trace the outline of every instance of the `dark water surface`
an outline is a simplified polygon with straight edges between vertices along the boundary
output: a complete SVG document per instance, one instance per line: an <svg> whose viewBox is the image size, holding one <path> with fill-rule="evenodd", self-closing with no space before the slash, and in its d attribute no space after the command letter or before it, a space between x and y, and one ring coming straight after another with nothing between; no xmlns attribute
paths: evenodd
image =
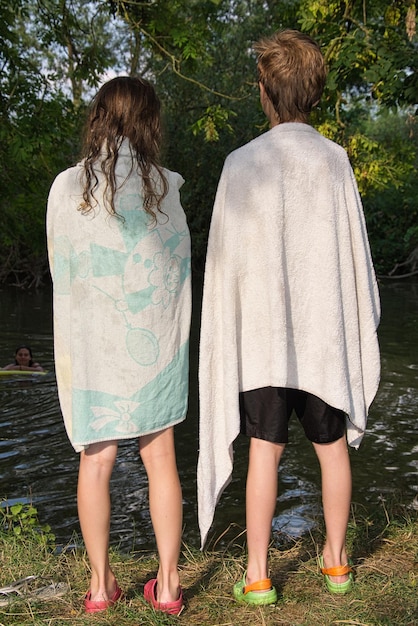
<svg viewBox="0 0 418 626"><path fill-rule="evenodd" d="M15 380L0 377L0 498L11 503L31 501L37 507L41 523L50 525L60 544L70 542L79 530L75 496L79 458L70 445L63 427L57 395L53 356L51 296L48 290L40 293L22 293L13 289L1 289L0 294L0 366L12 363L15 346L29 342L36 358L50 373L43 377ZM382 319L379 334L382 356L382 382L369 417L368 430L359 451L351 451L353 474L353 501L365 515L384 500L400 494L405 503L412 503L418 491L418 282L386 282L381 283ZM298 537L314 526L321 511L320 478L316 458L295 419L291 425L291 442L286 449L280 470L280 494L274 526L275 537ZM112 481L112 545L124 551L154 549L154 540L148 512L146 475L138 456L136 441L121 442ZM199 546L196 509L196 478L198 407L196 384L198 325L198 306L196 306L191 349L191 389L188 419L176 429L178 461L184 496L184 541L194 546ZM210 537L214 540L230 527L223 540L236 536L245 526L244 495L247 458L247 441L239 439L236 444L234 479L221 498Z"/></svg>

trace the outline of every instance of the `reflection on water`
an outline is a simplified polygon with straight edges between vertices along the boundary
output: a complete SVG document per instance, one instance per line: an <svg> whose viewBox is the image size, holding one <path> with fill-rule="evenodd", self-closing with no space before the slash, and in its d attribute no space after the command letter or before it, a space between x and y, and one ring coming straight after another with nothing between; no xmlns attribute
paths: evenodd
<svg viewBox="0 0 418 626"><path fill-rule="evenodd" d="M26 379L0 378L0 498L7 498L9 502L32 501L38 509L41 523L50 525L59 542L68 542L79 529L75 497L78 466L78 457L69 443L63 427L57 396L53 357L51 299L49 291L32 295L4 288L0 302L0 365L12 362L15 347L21 343L30 343L36 358L50 373L45 376ZM369 510L382 498L401 492L406 501L411 502L417 493L418 447L418 282L385 282L381 287L383 315L379 335L382 353L382 382L370 414L367 433L359 450L350 452L353 470L353 501ZM297 421L292 420L290 430L290 439L280 469L280 489L277 512L273 527L276 536L298 536L314 526L321 511L319 470L316 458ZM138 456L136 441L121 442L112 481L112 544L126 551L155 548L148 510L146 475ZM199 546L196 509L196 477L198 405L196 387L198 309L196 305L196 320L193 325L191 371L191 391L188 420L175 429L179 469L183 486L185 531L184 538L187 543ZM235 463L233 479L218 505L211 537L219 537L231 525L235 537L245 526L244 494L247 459L247 440L239 438L235 446Z"/></svg>

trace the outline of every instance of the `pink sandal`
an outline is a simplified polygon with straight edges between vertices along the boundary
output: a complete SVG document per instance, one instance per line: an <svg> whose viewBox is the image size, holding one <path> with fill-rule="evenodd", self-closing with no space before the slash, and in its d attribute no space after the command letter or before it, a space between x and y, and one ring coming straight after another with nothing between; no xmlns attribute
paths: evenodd
<svg viewBox="0 0 418 626"><path fill-rule="evenodd" d="M157 583L157 579L151 579L145 584L144 589L144 597L146 601L152 605L155 610L163 612L167 614L174 615L180 615L184 608L182 587L180 587L179 595L178 599L172 602L163 602L165 603L158 602L156 594Z"/></svg>
<svg viewBox="0 0 418 626"><path fill-rule="evenodd" d="M113 595L110 599L101 601L91 601L91 590L88 591L84 599L84 605L86 613L94 613L104 611L111 607L119 600L123 599L123 593L116 581L116 586L115 591Z"/></svg>

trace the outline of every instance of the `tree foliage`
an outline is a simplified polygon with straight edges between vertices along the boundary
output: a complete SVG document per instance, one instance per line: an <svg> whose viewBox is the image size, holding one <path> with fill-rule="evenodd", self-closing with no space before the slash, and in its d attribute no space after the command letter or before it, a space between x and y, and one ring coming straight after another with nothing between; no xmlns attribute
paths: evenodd
<svg viewBox="0 0 418 626"><path fill-rule="evenodd" d="M411 0L332 0L150 0L3 0L0 6L0 181L3 192L1 202L5 225L0 236L0 280L10 280L27 285L40 283L47 274L44 229L45 207L49 187L57 172L76 162L85 105L99 84L114 73L143 74L154 82L163 103L166 134L164 163L182 173L186 180L182 195L192 233L195 268L203 267L208 227L219 173L226 155L267 128L258 100L253 41L280 28L297 28L311 34L321 45L330 69L325 95L311 122L324 134L347 148L363 198L377 270L386 274L395 264L405 261L418 241L416 161L417 157L417 73L418 55L415 2Z"/></svg>
<svg viewBox="0 0 418 626"><path fill-rule="evenodd" d="M78 152L78 140L87 90L98 85L105 70L115 64L115 57L107 38L105 14L81 1L21 0L0 3L0 61L3 69L0 75L0 180L2 192L1 205L4 225L0 237L0 279L26 286L41 284L47 272L45 241L45 207L48 190L54 175L74 161Z"/></svg>

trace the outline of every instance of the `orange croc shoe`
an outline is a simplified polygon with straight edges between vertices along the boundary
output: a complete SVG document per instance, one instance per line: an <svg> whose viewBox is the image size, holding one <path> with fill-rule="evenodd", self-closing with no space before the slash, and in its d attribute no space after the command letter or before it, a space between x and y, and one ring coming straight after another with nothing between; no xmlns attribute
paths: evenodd
<svg viewBox="0 0 418 626"><path fill-rule="evenodd" d="M352 590L353 583L353 571L351 565L349 564L342 566L327 568L324 567L324 563L323 556L319 556L319 564L321 571L324 576L326 586L329 592L335 594L345 594ZM348 573L348 577L347 581L340 583L333 582L330 578L330 576L342 576Z"/></svg>
<svg viewBox="0 0 418 626"><path fill-rule="evenodd" d="M274 604L277 600L277 592L274 586L273 586L270 578L264 579L248 585L246 583L246 572L244 572L243 578L233 586L233 592L235 599L239 602L244 602L251 605L263 605Z"/></svg>

